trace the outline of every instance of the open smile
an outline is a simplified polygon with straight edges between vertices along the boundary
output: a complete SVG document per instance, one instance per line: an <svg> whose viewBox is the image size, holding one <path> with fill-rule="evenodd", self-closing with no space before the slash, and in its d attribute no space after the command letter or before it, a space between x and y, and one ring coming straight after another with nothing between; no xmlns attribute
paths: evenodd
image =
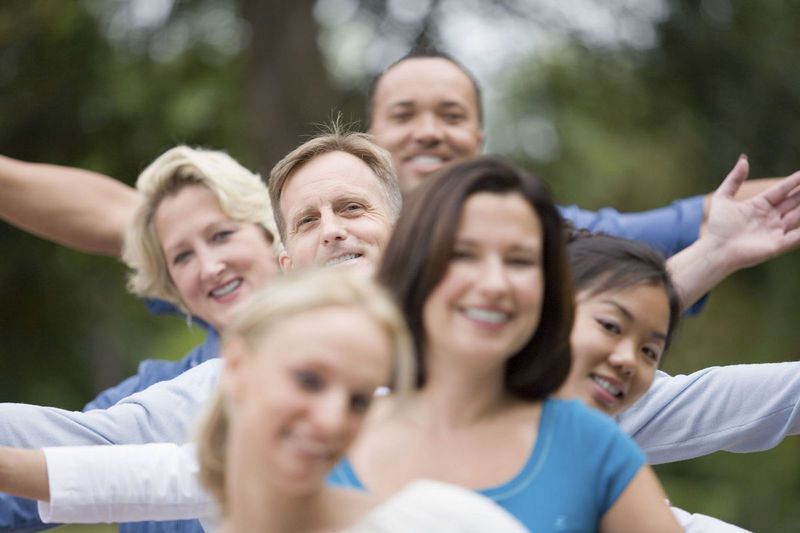
<svg viewBox="0 0 800 533"><path fill-rule="evenodd" d="M364 255L360 253L346 253L330 259L325 262L324 266L334 266L346 262L354 260L361 258Z"/></svg>
<svg viewBox="0 0 800 533"><path fill-rule="evenodd" d="M217 298L221 298L230 294L240 287L243 282L242 278L237 278L213 290L209 293L212 297Z"/></svg>
<svg viewBox="0 0 800 533"><path fill-rule="evenodd" d="M604 403L609 404L613 404L623 399L626 393L622 385L607 378L595 374L591 374L590 378L596 386L596 389Z"/></svg>

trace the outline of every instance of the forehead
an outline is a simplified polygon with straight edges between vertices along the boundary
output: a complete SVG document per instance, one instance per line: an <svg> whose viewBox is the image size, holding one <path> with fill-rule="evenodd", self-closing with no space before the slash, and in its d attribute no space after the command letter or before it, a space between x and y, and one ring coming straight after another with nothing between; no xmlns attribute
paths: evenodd
<svg viewBox="0 0 800 533"><path fill-rule="evenodd" d="M319 155L305 164L288 179L282 190L280 203L282 211L287 218L293 213L311 206L326 204L340 197L350 195L359 195L374 204L381 204L380 184L377 177L366 163L349 153L336 151Z"/></svg>
<svg viewBox="0 0 800 533"><path fill-rule="evenodd" d="M470 196L464 204L459 222L458 233L459 238L480 238L499 245L529 245L539 247L543 237L542 225L538 215L530 204L519 193L509 193L501 194L486 192L478 192Z"/></svg>
<svg viewBox="0 0 800 533"><path fill-rule="evenodd" d="M194 184L184 186L175 193L163 198L156 210L154 220L157 232L162 242L181 229L193 225L188 223L195 223L199 224L208 223L221 218L228 218L221 208L216 196L205 185Z"/></svg>
<svg viewBox="0 0 800 533"><path fill-rule="evenodd" d="M404 60L388 69L381 77L376 87L373 105L377 108L394 105L403 102L417 102L451 100L466 106L476 111L478 106L476 90L470 77L454 63L444 58L412 58Z"/></svg>
<svg viewBox="0 0 800 533"><path fill-rule="evenodd" d="M308 310L282 320L269 331L256 348L275 365L312 365L331 373L346 381L374 386L385 382L391 367L392 351L391 343L387 332L375 319L359 308L338 305Z"/></svg>
<svg viewBox="0 0 800 533"><path fill-rule="evenodd" d="M594 294L591 293L591 289L586 289L578 293L576 299L579 310L582 304L591 304L621 306L630 314L632 319L652 331L666 332L669 326L670 314L669 300L663 284L645 281L619 289L611 289Z"/></svg>

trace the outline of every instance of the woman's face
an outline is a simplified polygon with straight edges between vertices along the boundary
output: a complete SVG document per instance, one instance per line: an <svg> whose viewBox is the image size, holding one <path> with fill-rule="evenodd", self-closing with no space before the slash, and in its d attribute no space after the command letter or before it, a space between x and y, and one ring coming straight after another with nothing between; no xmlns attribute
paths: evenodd
<svg viewBox="0 0 800 533"><path fill-rule="evenodd" d="M426 335L426 347L429 353L456 353L474 360L498 365L521 348L531 337L539 323L543 291L542 251L543 235L539 217L525 199L517 193L501 194L478 192L469 197L464 205L454 243L452 257L443 278L429 295L423 307L423 318Z"/></svg>
<svg viewBox="0 0 800 533"><path fill-rule="evenodd" d="M215 195L203 185L189 185L162 200L155 215L155 225L170 277L183 301L190 311L220 331L228 324L238 307L247 297L279 272L271 241L261 226L256 224L231 220L221 209Z"/></svg>
<svg viewBox="0 0 800 533"><path fill-rule="evenodd" d="M650 387L659 361L664 350L670 315L669 303L663 284L642 283L619 290L607 291L592 295L587 290L577 293L575 321L571 334L572 366L567 379L559 390L559 396L580 399L587 405L611 415L618 414L635 403Z"/></svg>
<svg viewBox="0 0 800 533"><path fill-rule="evenodd" d="M252 467L279 486L280 490L300 493L318 489L327 473L340 459L357 434L376 388L387 384L391 370L392 346L386 331L362 310L350 307L327 307L304 312L277 323L254 348L248 346L243 349L257 352L247 357L236 357L236 350L224 352L227 360L225 391L233 409L229 453L251 453Z"/></svg>

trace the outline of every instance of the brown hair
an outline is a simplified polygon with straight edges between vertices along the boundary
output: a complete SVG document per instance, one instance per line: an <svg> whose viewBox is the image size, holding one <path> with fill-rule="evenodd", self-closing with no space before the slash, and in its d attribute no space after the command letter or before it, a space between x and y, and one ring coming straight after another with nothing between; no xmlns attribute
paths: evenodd
<svg viewBox="0 0 800 533"><path fill-rule="evenodd" d="M556 389L567 376L570 365L569 336L573 320L573 294L566 257L562 220L545 186L529 174L501 160L493 158L481 158L449 167L441 174L426 181L406 198L404 207L386 251L378 278L393 290L414 337L418 358L424 357L425 334L422 313L425 300L444 276L452 255L453 245L464 204L471 195L480 192L521 195L538 215L543 229L543 258L544 290L540 322L535 332L524 346L506 362L505 388L515 396L527 399L542 398ZM419 360L417 367L417 385L422 386L426 380L424 360Z"/></svg>

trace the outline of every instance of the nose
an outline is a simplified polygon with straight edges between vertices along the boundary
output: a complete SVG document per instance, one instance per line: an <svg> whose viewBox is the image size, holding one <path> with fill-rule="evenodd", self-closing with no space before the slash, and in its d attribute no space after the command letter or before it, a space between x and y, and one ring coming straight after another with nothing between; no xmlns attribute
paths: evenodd
<svg viewBox="0 0 800 533"><path fill-rule="evenodd" d="M508 293L510 285L505 265L501 257L491 256L486 258L482 262L482 267L478 273L478 286L480 291L484 294L490 297L496 298Z"/></svg>
<svg viewBox="0 0 800 533"><path fill-rule="evenodd" d="M225 269L225 262L218 254L211 250L206 250L198 252L200 262L201 276L204 281L216 281Z"/></svg>
<svg viewBox="0 0 800 533"><path fill-rule="evenodd" d="M319 438L330 439L334 439L342 437L347 431L351 420L349 405L350 401L349 396L345 391L329 391L328 393L319 397L313 408L312 421L315 435Z"/></svg>
<svg viewBox="0 0 800 533"><path fill-rule="evenodd" d="M322 213L321 220L321 232L320 237L323 244L330 245L337 241L344 241L347 237L347 233L342 223L342 220L335 214L331 212Z"/></svg>
<svg viewBox="0 0 800 533"><path fill-rule="evenodd" d="M609 364L616 369L623 376L627 378L633 377L636 372L637 359L636 354L636 346L631 342L622 340L616 347L609 358Z"/></svg>
<svg viewBox="0 0 800 533"><path fill-rule="evenodd" d="M414 124L413 137L415 141L428 145L432 145L441 141L443 137L443 131L440 120L432 113L422 113Z"/></svg>

